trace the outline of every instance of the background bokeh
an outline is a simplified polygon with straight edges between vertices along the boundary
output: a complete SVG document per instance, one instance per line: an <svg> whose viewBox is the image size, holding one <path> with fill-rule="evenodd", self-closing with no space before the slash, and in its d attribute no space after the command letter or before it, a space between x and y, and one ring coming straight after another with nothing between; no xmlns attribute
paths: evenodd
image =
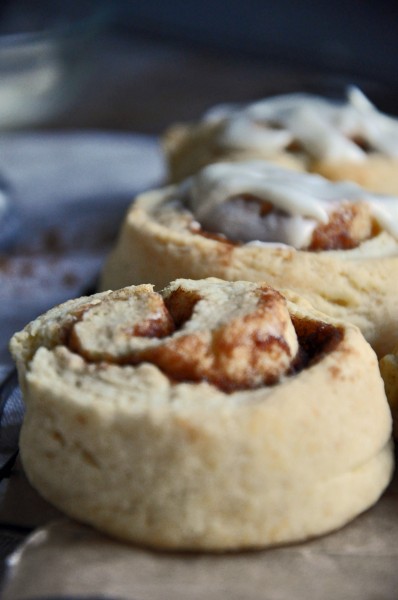
<svg viewBox="0 0 398 600"><path fill-rule="evenodd" d="M215 0L206 3L199 0L135 1L71 0L67 2L44 0L13 0L1 3L0 34L27 32L57 36L58 45L50 50L59 60L58 88L44 114L33 116L31 126L95 127L159 133L170 121L195 118L215 102L244 101L271 94L299 90L313 91L336 97L342 96L347 83L357 83L381 109L396 113L398 94L398 4L389 0L364 0L355 2L314 0L299 2L292 0ZM23 90L29 97L34 87L31 81Z"/></svg>

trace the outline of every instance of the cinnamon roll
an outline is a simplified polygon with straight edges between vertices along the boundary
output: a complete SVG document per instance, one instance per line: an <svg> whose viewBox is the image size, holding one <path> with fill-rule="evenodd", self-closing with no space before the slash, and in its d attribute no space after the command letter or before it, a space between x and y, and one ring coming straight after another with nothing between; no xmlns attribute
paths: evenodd
<svg viewBox="0 0 398 600"><path fill-rule="evenodd" d="M334 317L351 321L359 327L380 356L387 353L398 341L398 198L371 194L353 183L333 183L319 176L291 171L264 161L241 163L217 163L204 168L196 175L178 185L146 193L138 198L127 215L118 240L105 265L101 285L102 289L115 288L147 281L161 287L177 277L197 279L213 276L228 280L266 281L273 286L293 289L308 299L314 307Z"/></svg>
<svg viewBox="0 0 398 600"><path fill-rule="evenodd" d="M348 89L346 102L337 102L315 95L300 93L270 97L245 106L220 106L209 111L199 123L186 125L180 124L172 126L164 135L164 148L168 160L171 182L177 182L195 173L204 166L213 162L260 159L269 160L287 168L316 172L332 180L351 180L372 191L393 194L398 193L398 119L382 113L370 102L358 88L352 86Z"/></svg>
<svg viewBox="0 0 398 600"><path fill-rule="evenodd" d="M158 293L148 283L77 299L50 310L13 337L11 345L26 403L26 413L20 443L22 461L30 481L46 499L71 516L121 539L155 547L212 551L260 547L310 538L341 526L374 503L389 482L392 473L391 420L375 355L356 327L335 321L315 311L299 297L283 295L262 283L228 282L211 278L202 281L178 279Z"/></svg>

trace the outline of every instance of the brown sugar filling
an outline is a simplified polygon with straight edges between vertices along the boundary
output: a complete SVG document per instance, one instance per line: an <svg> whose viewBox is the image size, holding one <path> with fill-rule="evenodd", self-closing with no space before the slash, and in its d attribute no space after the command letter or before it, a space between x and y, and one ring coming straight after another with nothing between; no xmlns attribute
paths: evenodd
<svg viewBox="0 0 398 600"><path fill-rule="evenodd" d="M329 222L324 225L320 225L314 230L308 250L315 251L336 250L341 249L346 250L355 248L362 242L375 236L380 231L372 217L369 208L365 203L348 204L343 204L330 215Z"/></svg>
<svg viewBox="0 0 398 600"><path fill-rule="evenodd" d="M280 295L272 289L273 295L266 292L267 288L261 292L259 304L253 311L241 317L238 321L220 325L211 332L211 342L192 332L186 335L166 340L167 336L180 329L192 316L196 304L201 298L199 293L177 288L165 301L165 312L162 324L158 319L145 318L138 325L133 325L129 331L132 336L165 338L165 344L132 351L128 355L118 356L110 355L92 356L81 347L75 332L76 325L90 309L89 305L79 310L67 336L65 331L66 344L72 352L79 353L87 362L103 364L137 365L143 362L153 363L173 382L198 382L207 381L227 393L242 390L274 385L280 380L280 375L271 372L259 379L258 370L264 359L264 353L271 357L288 356L291 364L283 375L290 376L312 365L334 349L344 336L342 329L323 322L290 316L299 341L299 353L295 356L291 356L289 346L283 336L275 335L263 336L258 326L259 320L264 319L267 310L274 310L273 304L280 299ZM228 360L237 351L246 353L247 360L241 373L231 373L228 369Z"/></svg>
<svg viewBox="0 0 398 600"><path fill-rule="evenodd" d="M340 327L335 326L324 322L292 316L292 320L299 342L300 350L292 371L296 373L320 361L325 355L330 353L337 347L344 337L344 330Z"/></svg>
<svg viewBox="0 0 398 600"><path fill-rule="evenodd" d="M265 352L276 360L281 356L293 360L289 347L283 336L265 334L261 329L261 323L266 317L266 312L273 309L274 304L283 298L276 292L270 293L264 290L260 297L258 305L253 311L241 317L234 319L211 330L211 339L204 338L195 332L172 339L165 345L149 348L140 353L140 358L157 365L163 372L176 381L207 381L228 392L240 389L247 389L275 383L281 376L272 369L263 370L263 361ZM181 307L187 294L188 313L193 310L193 306L200 298L185 290L177 289L167 301L174 319L181 316ZM242 369L241 364L231 368L237 354L244 354L246 361ZM186 315L183 309L184 320Z"/></svg>
<svg viewBox="0 0 398 600"><path fill-rule="evenodd" d="M370 143L363 137L359 135L355 135L350 138L353 143L354 143L366 153L370 153L372 151L372 147Z"/></svg>

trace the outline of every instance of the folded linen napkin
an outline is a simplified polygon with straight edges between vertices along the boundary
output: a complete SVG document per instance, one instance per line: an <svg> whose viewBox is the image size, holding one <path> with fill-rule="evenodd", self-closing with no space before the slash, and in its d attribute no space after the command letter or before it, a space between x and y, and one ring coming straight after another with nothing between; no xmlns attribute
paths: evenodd
<svg viewBox="0 0 398 600"><path fill-rule="evenodd" d="M6 180L16 223L12 240L7 239L8 247L0 252L0 381L10 368L11 361L7 348L10 335L30 320L53 305L80 294L92 286L105 256L122 220L124 213L135 194L147 188L161 184L164 174L163 160L156 138L144 135L93 131L89 132L30 132L8 133L0 135L0 178Z"/></svg>

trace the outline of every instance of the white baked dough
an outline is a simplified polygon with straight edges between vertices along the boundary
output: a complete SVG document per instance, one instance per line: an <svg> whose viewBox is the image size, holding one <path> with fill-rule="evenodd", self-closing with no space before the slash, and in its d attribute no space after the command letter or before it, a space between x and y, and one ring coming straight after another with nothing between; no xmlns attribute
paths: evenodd
<svg viewBox="0 0 398 600"><path fill-rule="evenodd" d="M334 184L318 176L289 171L264 162L257 161L245 163L224 163L210 166L179 185L144 193L133 203L123 223L119 237L104 267L100 289L116 289L126 285L149 281L160 288L177 277L197 279L213 276L228 280L265 281L273 287L293 289L309 300L315 308L334 317L350 321L358 326L380 357L386 354L398 341L398 198L373 195L350 183ZM302 241L318 222L328 218L328 213L339 199L365 201L379 223L379 232L353 249L343 250L310 251L293 247L288 241ZM256 195L260 201L270 199L281 209L292 212L292 216L272 230L273 242L250 240L250 235L269 234L261 218L243 213L220 212L230 196L247 193ZM238 231L237 236L245 236L246 243L236 245L221 235L206 234L207 223L214 221L213 231ZM275 232L283 237L284 244L277 243ZM201 228L197 220L202 220L206 226Z"/></svg>
<svg viewBox="0 0 398 600"><path fill-rule="evenodd" d="M22 463L31 482L45 498L73 517L121 539L161 548L217 551L260 547L306 539L340 527L376 502L391 478L393 462L390 440L391 419L375 354L356 327L338 323L315 311L292 293L286 303L278 292L265 291L264 285L211 279L200 281L178 280L160 293L166 304L177 289L177 301L170 310L177 325L175 331L157 338L151 326L165 320L165 313L148 284L70 301L46 313L13 337L11 345L26 403L26 413L20 441ZM261 320L248 336L246 350L254 340L253 352L269 352L269 347L254 334L263 323L271 338L279 321L292 363L297 360L296 337L300 346L312 352L310 361L290 372L283 363L276 384L226 391L204 380L170 379L165 370L148 361L134 363L134 353L162 348L167 358L167 346L188 335L216 337L227 330L231 342L212 354L218 365L221 358L253 365L253 355L234 351L232 331L253 318ZM262 310L263 293L276 295L269 312ZM148 336L134 335L136 325L148 327ZM257 369L270 368L256 360ZM96 354L94 340L99 340Z"/></svg>
<svg viewBox="0 0 398 600"><path fill-rule="evenodd" d="M195 173L204 166L219 161L237 161L257 159L267 160L291 169L319 173L334 181L351 180L374 192L393 194L398 194L398 119L382 113L369 101L359 89L352 86L347 89L346 101L335 101L319 96L303 93L289 94L271 97L241 106L228 105L212 108L199 122L173 125L164 134L163 145L168 163L171 182L179 181Z"/></svg>

